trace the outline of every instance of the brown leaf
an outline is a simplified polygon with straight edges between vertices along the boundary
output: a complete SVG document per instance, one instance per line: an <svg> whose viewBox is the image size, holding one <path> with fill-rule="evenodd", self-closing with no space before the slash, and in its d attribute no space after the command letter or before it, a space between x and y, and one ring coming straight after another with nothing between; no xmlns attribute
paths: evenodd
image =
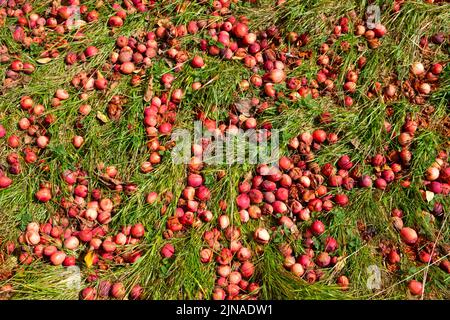
<svg viewBox="0 0 450 320"><path fill-rule="evenodd" d="M144 96L144 100L145 102L149 102L153 97L154 94L153 89L153 76L151 76L148 82L147 88L145 93Z"/></svg>
<svg viewBox="0 0 450 320"><path fill-rule="evenodd" d="M434 197L434 193L430 191L426 191L425 194L427 202L431 202L432 201Z"/></svg>
<svg viewBox="0 0 450 320"><path fill-rule="evenodd" d="M235 104L236 109L242 114L247 117L250 117L251 102L250 99L246 98L245 98L238 100Z"/></svg>
<svg viewBox="0 0 450 320"><path fill-rule="evenodd" d="M119 105L112 103L111 102L108 106L107 110L108 116L111 120L117 120L120 118L122 111L122 107Z"/></svg>
<svg viewBox="0 0 450 320"><path fill-rule="evenodd" d="M303 51L305 52L299 52L298 55L299 58L306 58L310 57L311 53L307 51Z"/></svg>
<svg viewBox="0 0 450 320"><path fill-rule="evenodd" d="M161 27L161 26L165 28L169 28L172 24L171 21L167 18L160 18L162 19L158 19L156 24Z"/></svg>
<svg viewBox="0 0 450 320"><path fill-rule="evenodd" d="M166 58L163 58L163 59L167 64L170 68L173 68L173 62L170 60Z"/></svg>
<svg viewBox="0 0 450 320"><path fill-rule="evenodd" d="M346 259L343 257L338 257L337 262L335 266L336 272L341 272L344 268L346 264Z"/></svg>
<svg viewBox="0 0 450 320"><path fill-rule="evenodd" d="M98 119L103 123L107 123L109 121L108 117L104 114L102 112L98 111L96 116L97 116Z"/></svg>
<svg viewBox="0 0 450 320"><path fill-rule="evenodd" d="M360 143L358 139L354 138L356 139L351 139L350 142L357 150L360 146Z"/></svg>
<svg viewBox="0 0 450 320"><path fill-rule="evenodd" d="M247 118L244 114L240 114L239 117L238 117L241 122L245 122L246 121L248 117Z"/></svg>
<svg viewBox="0 0 450 320"><path fill-rule="evenodd" d="M116 81L112 82L112 84L110 85L110 89L111 91L117 87L119 83Z"/></svg>

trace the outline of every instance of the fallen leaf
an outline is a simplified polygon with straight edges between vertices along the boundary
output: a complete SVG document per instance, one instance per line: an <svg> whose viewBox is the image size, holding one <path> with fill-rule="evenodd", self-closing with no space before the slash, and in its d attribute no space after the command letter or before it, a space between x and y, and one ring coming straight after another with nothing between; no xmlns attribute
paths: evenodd
<svg viewBox="0 0 450 320"><path fill-rule="evenodd" d="M170 68L173 68L173 62L170 60L166 58L163 58L163 59L167 64Z"/></svg>
<svg viewBox="0 0 450 320"><path fill-rule="evenodd" d="M119 82L115 81L110 85L110 90L111 90L115 89L118 85L118 83Z"/></svg>
<svg viewBox="0 0 450 320"><path fill-rule="evenodd" d="M343 270L346 264L346 260L342 257L339 257L337 263L335 264L335 268L338 273Z"/></svg>
<svg viewBox="0 0 450 320"><path fill-rule="evenodd" d="M88 268L89 268L93 265L93 261L94 253L93 251L90 251L85 255L84 260Z"/></svg>
<svg viewBox="0 0 450 320"><path fill-rule="evenodd" d="M116 186L118 185L122 185L124 183L120 180L112 178L105 174L101 175L99 175L99 178L101 182L108 184L112 184Z"/></svg>
<svg viewBox="0 0 450 320"><path fill-rule="evenodd" d="M39 63L42 64L46 64L50 62L51 60L52 62L52 58L46 57L47 58L42 58L35 60Z"/></svg>
<svg viewBox="0 0 450 320"><path fill-rule="evenodd" d="M356 139L351 139L350 142L357 150L359 148L360 144L359 140L355 138Z"/></svg>
<svg viewBox="0 0 450 320"><path fill-rule="evenodd" d="M311 53L307 51L303 52L299 52L298 55L299 58L306 58L310 57Z"/></svg>
<svg viewBox="0 0 450 320"><path fill-rule="evenodd" d="M247 120L249 118L247 117L243 114L240 114L239 117L238 117L241 122L243 122Z"/></svg>

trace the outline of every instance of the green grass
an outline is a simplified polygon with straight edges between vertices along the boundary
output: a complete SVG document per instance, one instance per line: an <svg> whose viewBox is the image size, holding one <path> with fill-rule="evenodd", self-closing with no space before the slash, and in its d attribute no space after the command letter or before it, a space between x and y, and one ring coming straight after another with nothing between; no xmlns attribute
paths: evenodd
<svg viewBox="0 0 450 320"><path fill-rule="evenodd" d="M155 95L165 91L158 78L165 73L172 72L176 78L171 88L185 88L185 98L178 108L176 127L190 129L198 111L217 121L225 121L233 103L240 99L261 95L255 87L243 92L237 88L241 80L249 78L254 73L235 60L228 61L201 53L197 45L205 34L189 35L181 39L179 47L203 56L207 66L195 70L187 62L182 72L175 73L165 59L157 58L143 76L141 86L130 87L130 77L122 76L112 89L102 92L91 91L86 101L80 101L78 92L68 83L78 72L101 70L119 35L136 35L138 31L154 30L159 20L170 17L174 26L196 19L209 19L209 5L193 1L157 1L151 12L129 15L123 27L112 35L106 23L112 11L110 2L100 9L100 20L85 26L86 39L76 40L71 33L62 36L68 43L52 61L37 66L36 71L24 82L11 89L0 91L0 123L11 133L18 133L16 122L27 114L19 108L20 96L27 95L46 106L45 115L52 114L57 119L47 130L52 139L49 148L38 153L49 169L43 171L43 165L22 165L23 171L15 177L12 187L0 191L0 247L10 240L14 241L30 221L44 221L57 212L58 203L39 204L33 199L40 183L48 181L55 185L64 186L60 173L65 169L84 168L90 177L98 177L98 162L118 167L120 180L137 184L139 190L129 195L120 195L122 202L113 217L110 230L118 230L123 225L142 222L148 232L139 247L143 254L137 263L125 266L113 263L108 270L98 270L98 278L123 282L129 291L134 284L141 284L146 299L210 299L214 287L215 263L201 264L198 252L204 247L203 232L215 226L221 212L219 201L224 200L228 205L225 211L242 230L242 243L254 249L259 248L250 236L258 225L272 225L276 219L266 217L262 220L241 224L235 201L238 183L255 167L249 164L208 166L202 170L213 195L207 205L214 215L213 221L191 229L172 239L176 254L171 259L161 259L159 250L167 241L162 237L167 218L173 215L187 175L187 166L172 163L168 152L150 174L140 173L140 164L148 159L143 113L146 102L142 99L148 80L153 77ZM311 285L293 276L281 266L283 259L275 243L268 244L255 258L256 272L252 279L261 285L260 299L410 299L405 283L410 277L420 280L428 272L425 299L450 299L449 276L437 267L417 263L402 255L400 270L390 271L379 251L380 240L386 240L405 250L389 218L392 208L403 209L405 226L413 226L439 247L449 243L450 233L447 218L431 219L429 213L436 201L441 202L448 214L450 206L449 198L438 194L430 204L423 200L419 190L424 171L433 163L438 150L450 150L443 124L448 115L450 76L448 41L440 46L430 44L430 50L424 51L417 46L421 37L440 31L446 34L450 31L450 4L432 5L417 1L406 1L398 13L391 12L391 1L376 1L382 8L381 20L388 32L377 49L369 49L364 39L353 35L352 29L330 47L338 53L343 40L352 45L340 64L336 92L317 99L306 98L293 102L286 99L268 100L271 107L259 116L259 122L270 121L281 133L281 154L287 154L286 142L300 133L320 127L339 133L339 143L321 148L314 159L318 164L335 163L340 155L347 154L367 173L372 173L365 159L387 148L399 150L398 141L383 131L385 120L391 123L393 132L399 133L406 116L422 117L425 109L431 106L435 109L428 119L428 126L419 128L412 145L413 159L407 173L412 183L408 190L394 183L387 191L359 189L349 191L350 205L318 216L329 224L327 231L339 241L338 254L344 258L340 266L328 270L322 280ZM274 9L274 1L262 0L254 4L243 2L231 5L234 16L248 15L252 31L275 25L283 32L310 33L310 42L299 51L313 50L312 58L289 70L288 75L314 79L319 69L316 62L318 48L328 37L339 17L355 10L358 20L362 20L368 1L308 1L288 0L281 6ZM414 104L403 97L391 102L379 97L368 98L366 92L376 80L385 85L393 79L407 80L410 64L418 60L428 62L440 61L448 63L440 78L439 86L423 106ZM14 289L13 299L78 299L79 290L67 290L61 275L64 269L38 260L28 267L15 266L12 278L0 280L0 287L10 283ZM342 105L344 73L353 67L363 55L368 63L359 75L357 92L353 96L355 104L347 109ZM43 49L35 46L26 50L13 41L9 28L0 27L0 43L24 61L33 62ZM128 98L119 120L102 123L94 116L99 112L106 114L107 105L114 94ZM64 64L67 51L79 52L88 45L96 45L101 51L94 59L68 67ZM150 191L174 193L165 215L160 212L165 205L161 199L151 205L145 203L145 196ZM368 267L376 265L381 272L382 286L377 291L367 288ZM61 86L69 90L70 98L54 109L50 105L55 90ZM0 138L0 168L7 168L6 156L13 150ZM342 291L335 283L335 277L346 274L350 280L350 290ZM375 230L372 238L364 241L358 229L359 222ZM103 196L113 197L116 192L106 189L98 179L90 179L90 186L103 188ZM93 109L88 117L80 118L78 110L81 103L89 103ZM78 150L72 146L71 139L76 133L85 137L85 144ZM320 124L317 119L326 110L335 120L329 124ZM95 271L80 263L83 280ZM42 12L48 2L33 1L36 12ZM286 237L298 251L302 251L301 241ZM208 84L194 92L190 86L196 81ZM8 65L0 66L0 80L3 81ZM214 179L219 170L226 170L226 176L220 180ZM385 111L390 106L396 111L390 118ZM91 10L97 1L84 1ZM63 186L61 194L69 197L70 191ZM15 19L7 18L6 26L13 25ZM74 123L82 122L83 129L75 129ZM284 41L279 49L292 49ZM187 6L179 12L176 8L183 3ZM283 102L288 107L282 111L278 109ZM48 39L57 38L52 32Z"/></svg>

